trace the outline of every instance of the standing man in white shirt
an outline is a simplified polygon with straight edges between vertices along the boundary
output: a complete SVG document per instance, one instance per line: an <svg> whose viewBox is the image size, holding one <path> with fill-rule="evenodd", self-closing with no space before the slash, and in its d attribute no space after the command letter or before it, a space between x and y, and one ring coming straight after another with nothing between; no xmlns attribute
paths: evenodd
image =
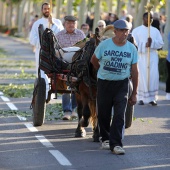
<svg viewBox="0 0 170 170"><path fill-rule="evenodd" d="M35 46L36 49L35 50L36 69L36 75L38 76L39 58L40 44L40 40L38 28L40 24L42 24L44 29L49 28L53 31L54 35L55 35L60 31L64 29L62 23L59 19L52 18L51 14L50 13L50 4L46 2L42 4L41 10L42 14L42 18L38 19L33 25L31 30L29 40L31 45ZM41 77L45 79L46 83L46 99L49 89L49 81L47 75L45 75L44 71L41 70Z"/></svg>
<svg viewBox="0 0 170 170"><path fill-rule="evenodd" d="M138 104L141 105L148 103L153 106L156 106L157 104L159 84L159 76L158 63L159 61L157 49L161 49L164 43L162 39L162 37L158 29L150 25L148 25L148 12L147 12L143 14L143 25L140 26L132 30L132 35L135 39L137 47L138 45L139 62L138 60L139 72L139 84L137 92L137 98L139 102ZM148 62L147 64L148 58L148 48L150 48L150 55L149 70L148 69ZM150 36L148 39L148 26L150 26ZM151 13L150 16L150 23L152 23L153 17ZM149 73L149 80L147 79L148 71ZM148 84L149 82L149 86L148 88Z"/></svg>

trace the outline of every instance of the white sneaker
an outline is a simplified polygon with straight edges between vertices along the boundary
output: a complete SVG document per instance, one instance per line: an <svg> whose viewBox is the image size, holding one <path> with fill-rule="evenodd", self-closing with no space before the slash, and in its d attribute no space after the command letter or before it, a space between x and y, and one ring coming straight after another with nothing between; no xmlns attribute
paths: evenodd
<svg viewBox="0 0 170 170"><path fill-rule="evenodd" d="M76 119L78 117L76 112L72 112L71 117L72 118Z"/></svg>
<svg viewBox="0 0 170 170"><path fill-rule="evenodd" d="M166 100L170 100L170 93L166 93Z"/></svg>
<svg viewBox="0 0 170 170"><path fill-rule="evenodd" d="M125 150L120 146L115 146L112 152L115 154L120 155L121 155L125 154Z"/></svg>
<svg viewBox="0 0 170 170"><path fill-rule="evenodd" d="M102 144L102 149L110 149L109 141L107 140L105 141L103 141Z"/></svg>
<svg viewBox="0 0 170 170"><path fill-rule="evenodd" d="M64 117L63 115L62 120L70 120L71 118L71 112L64 112Z"/></svg>

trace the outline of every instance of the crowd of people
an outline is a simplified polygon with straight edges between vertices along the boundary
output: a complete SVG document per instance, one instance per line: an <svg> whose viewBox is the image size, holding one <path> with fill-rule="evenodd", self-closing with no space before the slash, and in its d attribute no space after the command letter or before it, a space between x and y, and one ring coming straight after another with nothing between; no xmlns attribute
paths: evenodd
<svg viewBox="0 0 170 170"><path fill-rule="evenodd" d="M97 102L98 118L102 143L103 148L109 149L116 154L124 154L125 152L122 142L124 131L124 116L126 108L128 102L132 105L136 104L137 100L139 105L150 104L152 107L157 105L157 98L159 86L158 55L157 50L162 48L163 44L162 36L165 23L154 15L150 14L150 23L153 23L150 27L150 37L148 37L148 13L144 13L142 18L143 20L143 24L135 29L133 26L133 18L126 10L122 10L122 15L119 19L116 14L108 13L107 17L98 21L96 26L99 28L99 32L101 32L105 29L107 25L114 25L114 32L115 36L101 42L95 51L92 57L91 62L97 70L97 75L98 79L97 84L98 91L97 92ZM30 38L30 43L36 47L35 55L36 61L36 70L38 70L40 44L38 30L39 24L43 24L44 28L50 27L53 31L61 46L62 47L68 47L72 46L77 42L87 37L89 38L94 24L94 13L87 17L86 22L80 26L80 29L77 28L77 18L73 16L65 16L63 24L59 19L52 18L50 11L50 7L49 3L44 3L41 9L42 13L42 17L36 21L31 25ZM70 120L71 118L76 116L76 100L74 94L63 94L62 97L63 120ZM168 77L166 85L166 93L167 91L166 99L170 101L170 72L169 74L170 66L170 54L168 53L167 59ZM132 77L133 89L132 95L128 101L128 95L129 77ZM129 33L131 33L136 43L137 48L131 43L127 39ZM46 81L47 86L46 93L49 89L49 80L41 69L41 75ZM123 67L114 66L114 61L118 60L118 58L121 58L119 65ZM114 113L111 124L111 116L112 106L114 109ZM150 50L149 59L150 59L148 67L148 49ZM168 38L170 42L170 33ZM139 79L138 76L138 71L139 73Z"/></svg>

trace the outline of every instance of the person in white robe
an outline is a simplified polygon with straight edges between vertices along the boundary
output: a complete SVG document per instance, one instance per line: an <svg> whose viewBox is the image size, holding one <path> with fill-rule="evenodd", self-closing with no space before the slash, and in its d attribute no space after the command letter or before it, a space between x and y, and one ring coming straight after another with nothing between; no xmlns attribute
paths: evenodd
<svg viewBox="0 0 170 170"><path fill-rule="evenodd" d="M60 31L64 29L62 23L59 19L52 18L51 14L50 13L50 4L48 3L43 3L42 6L41 10L42 14L42 18L38 19L33 25L31 30L29 38L30 44L35 46L35 52L36 70L36 74L38 78L39 57L40 45L40 41L38 28L40 24L43 24L44 31L46 28L50 28L53 32L55 36L59 31ZM45 71L40 70L41 74L41 77L45 79L46 83L46 99L49 89L49 80L47 76L44 72Z"/></svg>
<svg viewBox="0 0 170 170"><path fill-rule="evenodd" d="M150 38L148 38L148 14L147 12L143 14L143 25L140 26L134 29L133 28L132 35L135 40L138 47L139 61L138 59L139 75L139 82L137 94L137 98L139 102L138 104L141 105L145 105L143 104L148 103L152 105L152 106L156 106L157 104L159 84L159 76L158 63L159 61L157 49L161 49L164 43L162 39L162 37L158 29L154 27L150 26ZM148 61L148 47L150 47L150 61L149 63ZM152 13L150 17L152 23ZM148 68L148 62L149 66Z"/></svg>

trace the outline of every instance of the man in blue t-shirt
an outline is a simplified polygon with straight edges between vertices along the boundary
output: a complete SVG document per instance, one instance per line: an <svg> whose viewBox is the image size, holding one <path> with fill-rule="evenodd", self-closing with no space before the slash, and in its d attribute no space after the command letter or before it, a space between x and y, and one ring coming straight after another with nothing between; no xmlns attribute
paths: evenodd
<svg viewBox="0 0 170 170"><path fill-rule="evenodd" d="M102 147L106 149L110 149L113 153L118 154L123 154L126 152L123 148L122 140L124 135L125 119L124 120L127 102L131 105L136 104L137 98L136 98L138 82L138 70L137 65L138 55L136 47L131 43L127 39L129 32L130 28L127 21L123 20L117 20L114 24L114 30L115 36L104 41L99 44L94 53L92 57L91 61L94 67L98 70L97 75L98 79L97 86L97 99L98 119L100 132L102 143ZM130 77L132 78L133 88L132 94L129 100L128 100L129 78ZM111 115L112 107L114 107L114 113L111 124Z"/></svg>

